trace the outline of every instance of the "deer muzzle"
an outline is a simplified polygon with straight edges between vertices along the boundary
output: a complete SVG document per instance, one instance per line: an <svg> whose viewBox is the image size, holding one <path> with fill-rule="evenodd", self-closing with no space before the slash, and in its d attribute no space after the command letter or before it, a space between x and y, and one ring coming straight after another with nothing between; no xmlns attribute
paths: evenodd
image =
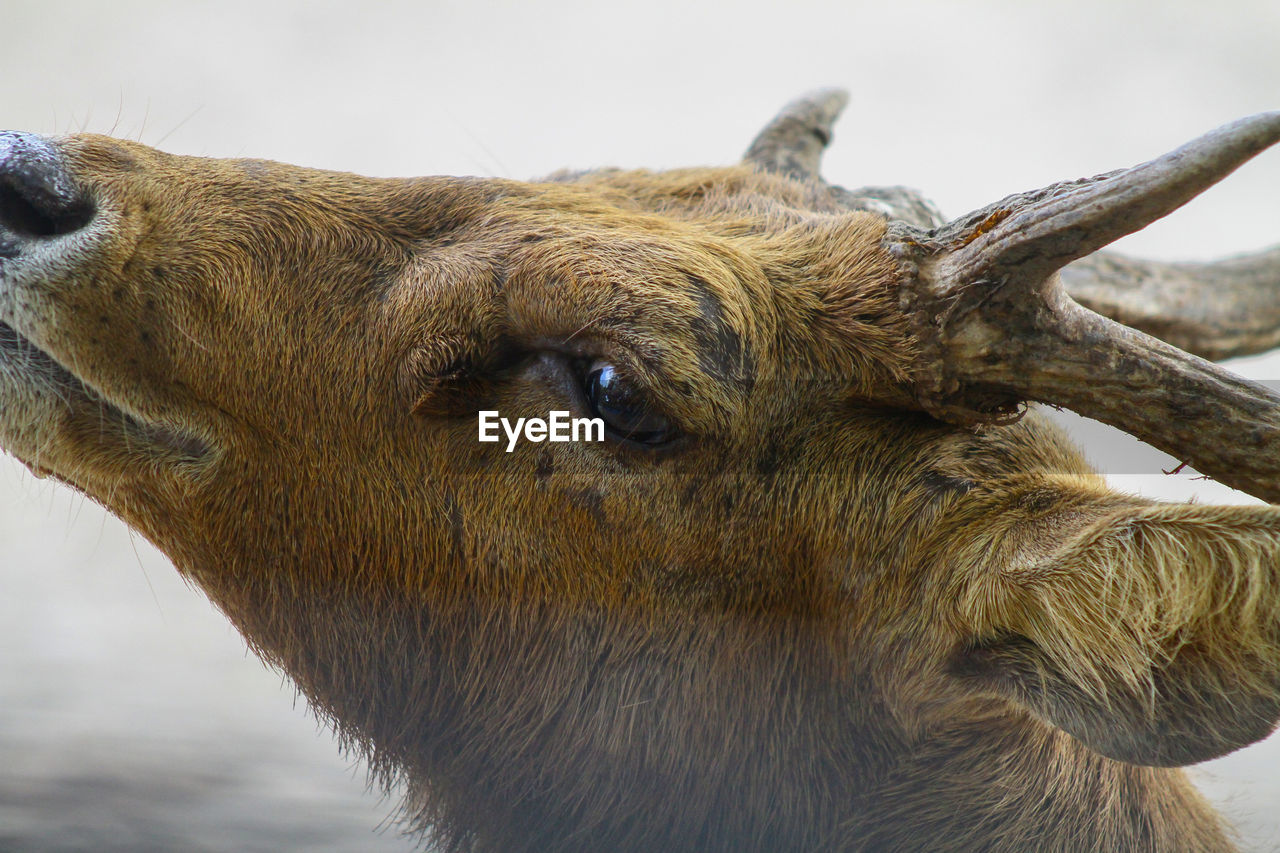
<svg viewBox="0 0 1280 853"><path fill-rule="evenodd" d="M78 482L95 459L119 457L122 448L133 454L192 460L206 453L203 443L163 422L143 415L118 394L104 393L93 380L94 365L69 345L83 335L82 323L66 322L75 315L73 294L94 280L95 270L117 241L111 212L101 210L91 190L76 179L56 141L29 133L1 132L0 137L0 399L7 401L0 413L0 442L40 475L50 472Z"/></svg>

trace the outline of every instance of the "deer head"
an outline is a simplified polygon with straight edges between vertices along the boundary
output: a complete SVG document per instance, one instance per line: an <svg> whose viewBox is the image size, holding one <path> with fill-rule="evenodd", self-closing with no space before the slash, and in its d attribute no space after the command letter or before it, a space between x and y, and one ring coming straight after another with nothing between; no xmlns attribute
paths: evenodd
<svg viewBox="0 0 1280 853"><path fill-rule="evenodd" d="M475 849L1217 849L1228 845L1221 827L1176 768L1263 738L1280 718L1280 514L1273 508L1160 504L1112 492L1028 400L1066 406L1127 430L1268 501L1279 495L1276 398L1171 345L1217 357L1275 345L1280 254L1195 267L1146 264L1095 251L1171 210L1280 137L1280 114L1245 119L1135 169L1013 197L946 224L921 197L900 188L841 189L818 177L818 160L845 96L823 91L786 107L733 168L564 174L540 183L456 178L372 179L256 161L183 158L108 137L0 135L0 443L30 466L97 499L163 549L384 775L410 781L410 809L444 844ZM604 421L604 442L478 442L477 412L529 418L560 411Z"/></svg>

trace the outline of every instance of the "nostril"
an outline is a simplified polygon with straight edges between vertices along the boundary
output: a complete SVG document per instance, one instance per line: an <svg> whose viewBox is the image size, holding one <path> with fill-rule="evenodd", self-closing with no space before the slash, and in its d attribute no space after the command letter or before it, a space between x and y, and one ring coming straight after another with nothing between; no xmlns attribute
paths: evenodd
<svg viewBox="0 0 1280 853"><path fill-rule="evenodd" d="M76 187L57 148L49 140L33 134L5 132L0 134L0 232L6 231L21 237L48 238L76 231L88 224L95 212L94 204Z"/></svg>
<svg viewBox="0 0 1280 853"><path fill-rule="evenodd" d="M0 229L4 229L21 236L50 237L76 230L88 220L68 222L68 217L50 212L47 206L43 210L23 196L18 189L6 183L0 183Z"/></svg>

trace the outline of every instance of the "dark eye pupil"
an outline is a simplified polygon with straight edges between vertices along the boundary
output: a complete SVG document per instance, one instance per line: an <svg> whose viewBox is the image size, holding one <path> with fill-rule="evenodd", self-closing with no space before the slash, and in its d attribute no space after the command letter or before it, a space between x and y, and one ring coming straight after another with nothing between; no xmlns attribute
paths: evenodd
<svg viewBox="0 0 1280 853"><path fill-rule="evenodd" d="M612 365L604 362L595 362L587 373L585 384L585 394L593 415L601 418L609 429L623 438L636 442L650 444L661 443L670 437L672 429L666 417L652 408L646 397L617 373Z"/></svg>

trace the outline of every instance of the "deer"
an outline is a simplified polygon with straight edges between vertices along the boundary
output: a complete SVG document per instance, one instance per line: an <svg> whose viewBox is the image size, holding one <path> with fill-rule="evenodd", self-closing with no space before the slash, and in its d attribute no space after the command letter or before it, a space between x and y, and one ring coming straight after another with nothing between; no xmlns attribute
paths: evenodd
<svg viewBox="0 0 1280 853"><path fill-rule="evenodd" d="M731 167L561 172L534 183L495 178L370 178L256 160L183 157L107 136L0 134L0 445L34 472L86 494L158 546L386 783L406 784L405 812L425 843L453 851L843 850L1231 850L1233 835L1181 769L1264 738L1280 722L1280 508L1280 397L1212 363L1280 345L1280 249L1206 264L1147 263L1104 248L1186 202L1280 139L1280 112L1244 118L1136 167L1016 195L948 221L919 193L899 187L844 188L821 177L820 160L848 94L824 89L787 104ZM1059 406L1116 426L1266 503L1245 507L1161 502L1113 491L1043 410ZM558 412L603 423L602 441L478 441L479 413L530 420Z"/></svg>

